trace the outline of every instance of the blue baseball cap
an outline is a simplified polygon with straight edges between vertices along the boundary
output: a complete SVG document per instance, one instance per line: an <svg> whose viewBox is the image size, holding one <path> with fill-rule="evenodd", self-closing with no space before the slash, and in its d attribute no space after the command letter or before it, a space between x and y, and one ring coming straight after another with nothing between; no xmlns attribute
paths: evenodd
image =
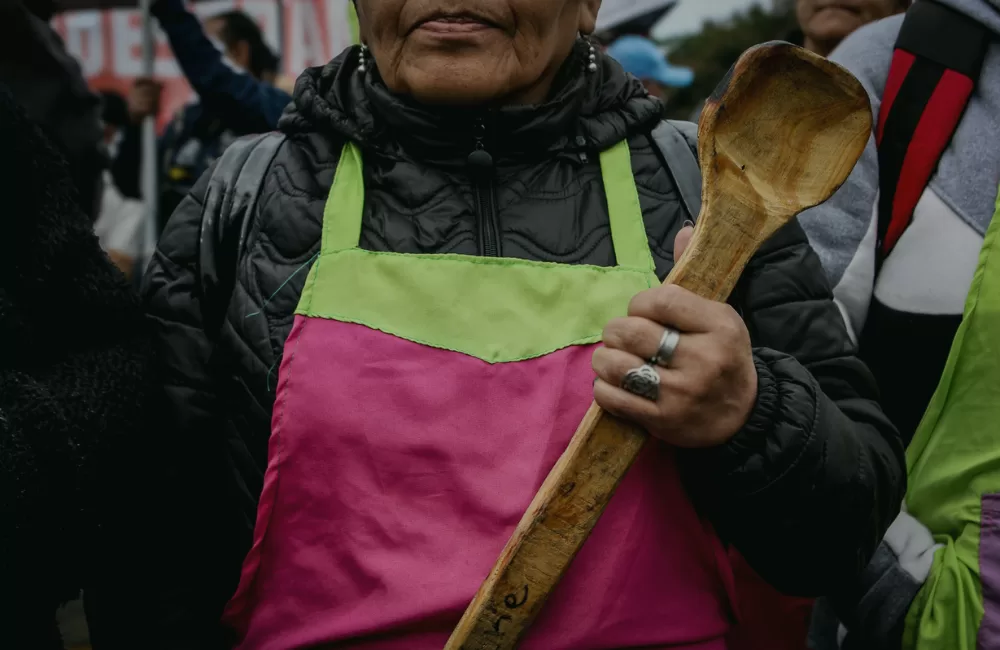
<svg viewBox="0 0 1000 650"><path fill-rule="evenodd" d="M616 40L607 50L607 54L619 62L625 70L641 80L650 79L668 87L681 88L691 85L694 79L694 72L690 68L674 66L668 62L665 54L650 40L639 36L627 35Z"/></svg>

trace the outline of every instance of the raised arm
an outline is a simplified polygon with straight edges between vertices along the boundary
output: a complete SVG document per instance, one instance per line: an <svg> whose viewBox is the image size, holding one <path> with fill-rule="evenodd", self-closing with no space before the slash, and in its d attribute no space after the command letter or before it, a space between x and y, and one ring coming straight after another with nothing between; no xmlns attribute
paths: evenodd
<svg viewBox="0 0 1000 650"><path fill-rule="evenodd" d="M274 130L285 107L291 100L289 94L244 72L238 72L225 63L222 56L206 35L197 17L187 10L181 0L159 0L153 6L153 13L167 36L175 57L186 77L204 105L221 117L228 127L241 134L258 133Z"/></svg>

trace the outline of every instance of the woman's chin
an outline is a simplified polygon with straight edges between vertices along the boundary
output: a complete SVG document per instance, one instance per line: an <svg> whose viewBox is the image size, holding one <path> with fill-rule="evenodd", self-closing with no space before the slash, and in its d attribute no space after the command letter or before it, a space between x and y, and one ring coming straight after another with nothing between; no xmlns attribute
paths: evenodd
<svg viewBox="0 0 1000 650"><path fill-rule="evenodd" d="M420 70L412 70L400 75L402 83L392 84L385 80L391 89L395 85L421 103L471 106L490 104L495 102L506 95L505 78L494 70L485 70L483 66L471 66L467 69L457 69L453 66L435 67L422 65Z"/></svg>

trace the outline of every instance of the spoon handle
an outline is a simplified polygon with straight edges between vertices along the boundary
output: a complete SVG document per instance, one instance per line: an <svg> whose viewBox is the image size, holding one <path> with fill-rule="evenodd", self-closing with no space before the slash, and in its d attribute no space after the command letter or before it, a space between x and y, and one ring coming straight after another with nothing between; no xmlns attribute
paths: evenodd
<svg viewBox="0 0 1000 650"><path fill-rule="evenodd" d="M694 233L684 253L674 266L664 283L678 285L704 298L721 302L727 300L739 279L747 263L765 241L773 234L773 230L760 227L764 223L773 224L774 216L765 213L760 205L744 204L731 194L717 194L705 193L706 199L696 224Z"/></svg>

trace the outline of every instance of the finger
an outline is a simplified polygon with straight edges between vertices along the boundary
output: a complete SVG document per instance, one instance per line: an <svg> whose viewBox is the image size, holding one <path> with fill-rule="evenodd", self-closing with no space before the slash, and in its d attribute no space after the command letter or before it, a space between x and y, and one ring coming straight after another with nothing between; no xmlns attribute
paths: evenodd
<svg viewBox="0 0 1000 650"><path fill-rule="evenodd" d="M595 350L592 359L592 367L599 379L616 386L620 386L626 373L631 370L639 367L647 362L631 353L606 347L600 347Z"/></svg>
<svg viewBox="0 0 1000 650"><path fill-rule="evenodd" d="M694 232L694 228L691 226L684 226L678 233L675 238L674 245L674 258L675 262L680 259L690 242Z"/></svg>
<svg viewBox="0 0 1000 650"><path fill-rule="evenodd" d="M596 349L592 359L592 366L599 379L616 387L620 387L627 373L646 364L646 361L630 353L605 347ZM676 382L681 380L674 377L675 371L660 367L655 367L660 379L661 385L666 382Z"/></svg>
<svg viewBox="0 0 1000 650"><path fill-rule="evenodd" d="M664 326L649 319L637 317L628 317L611 320L605 328L603 335L603 342L606 347L630 353L642 359L650 359L658 354L660 342L666 330ZM680 347L679 342L671 358L677 355Z"/></svg>
<svg viewBox="0 0 1000 650"><path fill-rule="evenodd" d="M649 423L655 422L658 412L657 403L632 394L599 378L594 387L594 399L601 408L618 417L632 421L648 429L650 428Z"/></svg>
<svg viewBox="0 0 1000 650"><path fill-rule="evenodd" d="M663 285L639 293L631 300L628 310L628 316L645 318L665 326L674 328L682 332L701 333L713 331L718 320L725 317L725 305L701 297L676 285Z"/></svg>

